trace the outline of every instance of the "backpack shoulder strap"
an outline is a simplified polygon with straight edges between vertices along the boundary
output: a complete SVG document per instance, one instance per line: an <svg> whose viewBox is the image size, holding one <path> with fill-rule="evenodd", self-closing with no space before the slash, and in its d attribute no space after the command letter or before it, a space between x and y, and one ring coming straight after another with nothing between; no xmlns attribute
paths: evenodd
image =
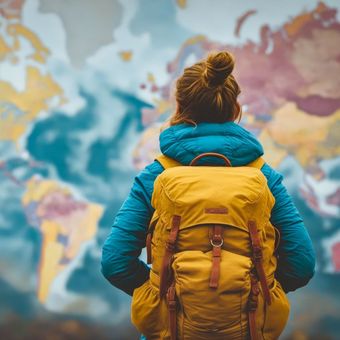
<svg viewBox="0 0 340 340"><path fill-rule="evenodd" d="M259 169L260 171L261 169L266 162L265 161L262 157L260 157L256 159L250 163L249 162L246 166L250 167L254 167Z"/></svg>
<svg viewBox="0 0 340 340"><path fill-rule="evenodd" d="M178 166L181 166L182 164L174 159L162 154L162 155L157 156L155 160L157 160L163 167L165 169Z"/></svg>

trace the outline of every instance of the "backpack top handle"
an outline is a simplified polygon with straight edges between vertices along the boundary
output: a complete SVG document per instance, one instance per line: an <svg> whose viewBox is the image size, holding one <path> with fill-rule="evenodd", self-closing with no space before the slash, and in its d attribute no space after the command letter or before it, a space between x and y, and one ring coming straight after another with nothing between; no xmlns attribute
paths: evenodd
<svg viewBox="0 0 340 340"><path fill-rule="evenodd" d="M215 157L223 159L225 163L225 166L230 167L232 166L230 160L225 156L221 154L212 152L207 152L209 153L203 153L199 155L192 160L189 165L191 166L195 166L199 160L205 157Z"/></svg>

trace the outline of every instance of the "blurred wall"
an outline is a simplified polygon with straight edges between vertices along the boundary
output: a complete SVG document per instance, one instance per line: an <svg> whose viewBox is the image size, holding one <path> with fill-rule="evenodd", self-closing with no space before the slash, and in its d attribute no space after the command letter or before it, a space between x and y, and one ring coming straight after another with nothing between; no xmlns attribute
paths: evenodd
<svg viewBox="0 0 340 340"><path fill-rule="evenodd" d="M173 83L184 67L204 57L209 51L228 49L236 56L236 76L242 88L241 101L244 113L241 124L253 132L264 145L266 160L285 175L285 182L303 216L316 248L318 262L316 276L307 288L288 294L292 304L291 318L285 336L293 339L334 338L339 334L340 210L340 160L339 155L340 117L340 2L335 0L320 2L307 0L280 2L266 0L246 1L199 0L195 1L153 0L0 0L0 302L0 337L45 338L54 333L62 339L75 334L80 338L138 338L129 321L129 298L109 285L100 274L101 246L137 172L150 162L158 152L158 135L161 126L174 110Z"/></svg>

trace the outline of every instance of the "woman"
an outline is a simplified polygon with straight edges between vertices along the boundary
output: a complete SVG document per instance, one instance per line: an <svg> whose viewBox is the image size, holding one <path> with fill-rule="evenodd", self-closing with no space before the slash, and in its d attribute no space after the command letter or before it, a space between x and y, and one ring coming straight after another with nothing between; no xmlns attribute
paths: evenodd
<svg viewBox="0 0 340 340"><path fill-rule="evenodd" d="M188 165L198 155L209 152L221 154L229 159L233 167L244 166L258 159L263 155L262 147L252 134L234 122L240 119L241 109L237 99L240 89L232 73L234 66L234 58L227 52L211 53L207 59L185 69L183 74L178 80L176 86L177 111L170 119L170 126L160 134L160 149L164 155L184 165ZM154 212L151 202L155 179L165 170L160 161L156 160L145 168L136 178L130 193L117 215L110 234L103 247L102 264L102 273L116 287L131 295L149 279L150 268L138 258L146 242L147 229ZM277 266L275 277L285 292L290 292L307 284L314 274L315 257L311 241L300 216L290 197L282 183L283 177L266 163L260 169L267 180L267 184L275 200L269 221L280 231L281 240L277 250ZM209 165L214 162L214 158L209 158ZM215 158L218 166L219 159Z"/></svg>

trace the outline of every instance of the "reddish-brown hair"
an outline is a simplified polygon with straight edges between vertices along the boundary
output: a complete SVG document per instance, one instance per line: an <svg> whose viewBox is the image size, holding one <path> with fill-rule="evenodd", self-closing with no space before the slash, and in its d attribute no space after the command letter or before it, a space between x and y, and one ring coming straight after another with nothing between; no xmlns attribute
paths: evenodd
<svg viewBox="0 0 340 340"><path fill-rule="evenodd" d="M238 117L240 120L241 111L237 99L240 92L239 86L232 73L234 66L234 57L229 53L225 51L224 52L212 53L204 60L197 63L189 67L185 68L183 75L177 80L176 87L176 92L177 110L170 120L171 125L186 123L197 124L202 122L221 123L231 121L235 121Z"/></svg>

